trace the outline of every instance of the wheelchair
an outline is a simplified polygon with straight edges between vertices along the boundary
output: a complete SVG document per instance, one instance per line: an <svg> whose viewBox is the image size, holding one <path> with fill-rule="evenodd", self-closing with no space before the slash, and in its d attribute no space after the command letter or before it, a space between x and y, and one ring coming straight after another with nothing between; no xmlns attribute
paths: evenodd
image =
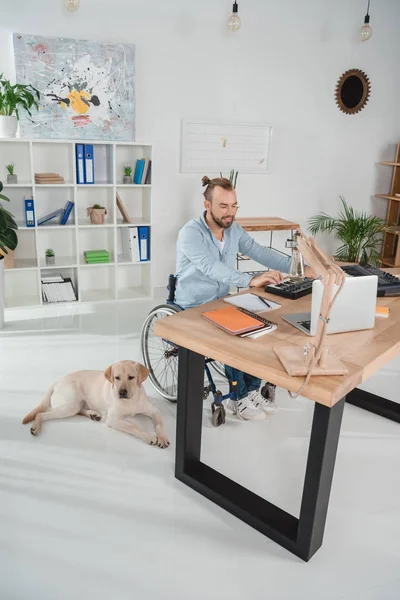
<svg viewBox="0 0 400 600"><path fill-rule="evenodd" d="M177 402L178 380L178 346L171 342L154 335L154 323L158 320L185 310L175 303L175 293L176 279L175 275L170 275L168 286L168 296L165 304L158 305L150 311L142 327L140 339L143 359L145 365L149 370L149 380L156 391L167 400L173 403ZM210 367L219 375L226 378L224 365L216 360L205 358L205 383L203 397L205 401L212 392L213 400L211 405L212 413L212 424L217 427L225 422L226 414L223 401L227 399L237 400L236 381L232 382L229 393L224 395L216 388L211 372Z"/></svg>

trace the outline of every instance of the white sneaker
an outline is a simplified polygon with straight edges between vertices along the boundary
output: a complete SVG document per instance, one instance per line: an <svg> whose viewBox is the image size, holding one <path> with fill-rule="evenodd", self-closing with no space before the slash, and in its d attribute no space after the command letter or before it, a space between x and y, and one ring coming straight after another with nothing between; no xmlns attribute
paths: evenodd
<svg viewBox="0 0 400 600"><path fill-rule="evenodd" d="M275 391L276 387L274 384L266 383L260 390L260 394L261 398L260 403L260 407L266 414L271 414L276 412L278 407L275 402Z"/></svg>
<svg viewBox="0 0 400 600"><path fill-rule="evenodd" d="M259 402L258 395L261 399L261 394L256 390L251 392L245 397L235 402L232 401L229 405L231 408L233 404L234 406L233 411L239 419L246 420L261 420L266 418L265 412L258 406ZM254 402L254 398L256 398L257 404Z"/></svg>

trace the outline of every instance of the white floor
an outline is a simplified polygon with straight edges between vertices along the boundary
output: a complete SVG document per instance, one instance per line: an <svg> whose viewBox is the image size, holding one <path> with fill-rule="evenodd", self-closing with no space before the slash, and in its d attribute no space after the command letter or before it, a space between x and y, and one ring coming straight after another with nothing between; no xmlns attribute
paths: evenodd
<svg viewBox="0 0 400 600"><path fill-rule="evenodd" d="M400 425L350 406L346 406L323 548L306 564L174 479L175 408L147 386L149 394L161 409L172 444L167 451L147 446L138 440L82 417L45 423L40 437L34 439L21 423L22 417L39 402L48 385L65 373L82 368L102 369L118 359L141 360L138 335L141 323L151 304L142 302L99 306L96 311L81 315L9 322L0 337L0 600L126 600L149 598L188 600L221 599L282 600L303 598L309 600L398 600L400 592ZM203 461L298 516L313 404L305 399L293 401L281 390L278 396L279 412L260 423L244 423L231 418L224 427L216 429L209 424L209 401L204 406ZM400 361L395 361L371 381L369 389L396 400L400 383Z"/></svg>

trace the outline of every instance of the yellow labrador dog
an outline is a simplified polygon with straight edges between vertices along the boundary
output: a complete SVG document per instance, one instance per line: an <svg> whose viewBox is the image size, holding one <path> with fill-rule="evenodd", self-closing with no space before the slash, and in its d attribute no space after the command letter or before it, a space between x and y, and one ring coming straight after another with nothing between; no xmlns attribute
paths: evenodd
<svg viewBox="0 0 400 600"><path fill-rule="evenodd" d="M31 433L35 436L39 434L44 421L60 418L70 417L79 414L97 421L104 420L107 426L137 437L150 444L165 448L169 446L169 442L164 432L162 418L157 408L150 402L142 385L149 373L148 369L139 363L131 361L120 361L112 365L105 371L78 371L64 377L49 388L40 405L28 414L23 420L23 424L32 422ZM155 429L155 434L147 433L139 427L126 421L124 417L137 415L142 414L149 416L153 421ZM58 406L51 408L51 400L56 402Z"/></svg>

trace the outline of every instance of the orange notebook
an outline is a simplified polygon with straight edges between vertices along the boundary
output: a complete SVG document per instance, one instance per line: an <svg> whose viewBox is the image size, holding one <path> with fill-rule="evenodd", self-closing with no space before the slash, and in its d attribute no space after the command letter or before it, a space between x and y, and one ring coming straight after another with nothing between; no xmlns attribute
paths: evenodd
<svg viewBox="0 0 400 600"><path fill-rule="evenodd" d="M260 328L264 327L264 322L261 321L240 311L235 306L228 306L226 307L203 313L203 317L225 331L233 335L239 335L246 332L255 331Z"/></svg>

